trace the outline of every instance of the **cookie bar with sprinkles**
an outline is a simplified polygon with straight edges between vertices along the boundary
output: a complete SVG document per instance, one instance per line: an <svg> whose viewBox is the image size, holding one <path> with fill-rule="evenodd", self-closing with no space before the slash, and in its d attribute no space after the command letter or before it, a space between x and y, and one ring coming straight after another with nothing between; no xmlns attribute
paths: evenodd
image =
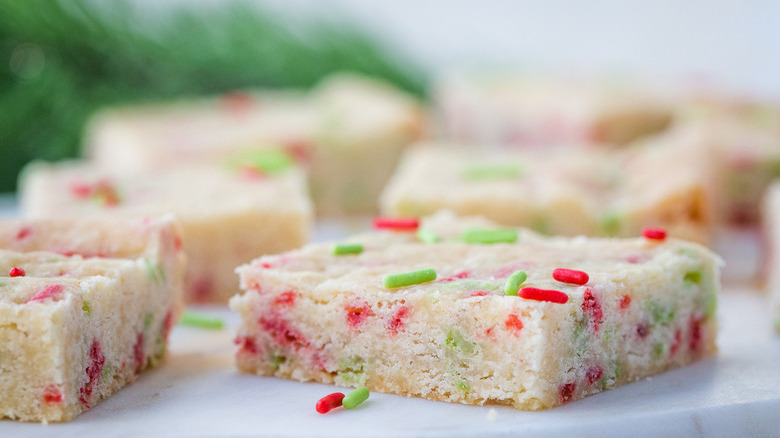
<svg viewBox="0 0 780 438"><path fill-rule="evenodd" d="M101 167L112 173L125 173L129 171L159 171L183 164L198 164L218 162L230 155L276 148L284 150L308 171L311 193L319 214L331 215L375 212L375 201L393 170L404 148L422 135L423 113L421 105L413 98L383 81L347 74L341 74L328 78L308 93L299 90L238 92L211 99L194 101L110 109L97 115L88 128L86 153Z"/></svg>
<svg viewBox="0 0 780 438"><path fill-rule="evenodd" d="M702 148L708 153L718 158L717 167L717 182L719 195L717 217L726 223L741 224L755 224L760 221L762 201L767 188L774 179L780 177L780 104L765 102L734 102L727 99L683 106L685 111L675 128L668 133L679 145L694 148Z"/></svg>
<svg viewBox="0 0 780 438"><path fill-rule="evenodd" d="M260 258L237 269L244 293L231 299L230 306L243 318L237 334L237 365L240 371L306 381L316 381L436 400L472 404L499 403L530 410L552 407L707 357L716 351L716 301L720 286L718 258L705 247L664 236L660 229L632 239L548 238L525 229L498 228L482 218L458 218L445 212L424 219L417 230L388 227L338 243L359 246L361 251L335 252L333 244L311 244L299 250Z"/></svg>
<svg viewBox="0 0 780 438"><path fill-rule="evenodd" d="M571 236L577 235L626 237L639 235L643 227L664 227L671 236L706 243L710 240L713 204L713 184L706 157L702 157L694 150L667 143L665 139L654 139L641 147L619 150L575 149L562 154L558 150L484 153L444 144L427 144L409 150L381 197L381 209L384 214L403 216L421 216L445 209L464 215L481 214L503 225L528 227L544 234Z"/></svg>
<svg viewBox="0 0 780 438"><path fill-rule="evenodd" d="M180 226L172 215L137 218L89 218L25 219L8 219L0 221L0 248L20 252L45 251L67 256L79 255L85 258L110 258L143 259L150 277L158 277L166 282L170 291L172 313L178 317L183 307L184 274L186 261L182 248L182 231Z"/></svg>
<svg viewBox="0 0 780 438"><path fill-rule="evenodd" d="M180 244L187 258L187 272L185 278L185 297L188 302L224 302L238 291L238 283L233 272L236 266L260 254L274 253L295 248L306 242L312 217L311 206L305 191L305 181L302 172L282 156L270 153L240 157L224 167L214 166L176 168L167 172L156 172L122 175L113 175L86 163L76 162L54 164L34 163L26 169L20 183L21 190L20 201L23 214L29 218L76 217L121 218L173 213L181 225L182 231Z"/></svg>
<svg viewBox="0 0 780 438"><path fill-rule="evenodd" d="M150 258L118 258L67 256L51 252L20 252L2 249L0 253L0 388L0 417L30 421L50 422L69 421L134 380L139 372L158 363L166 351L168 334L180 313L181 290L173 289L167 280L179 276L180 285L184 267L177 272L164 263L155 267L150 275ZM46 232L39 222L30 226L30 238L34 240L33 234ZM134 230L124 228L121 224L114 224L114 229L125 229L131 236ZM167 242L157 242L164 247Z"/></svg>
<svg viewBox="0 0 780 438"><path fill-rule="evenodd" d="M434 97L438 123L444 138L454 142L516 148L537 148L560 144L576 144L580 146L610 144L627 144L640 137L659 132L669 125L673 117L671 100L660 89L650 93L647 86L625 80L613 81L546 75L474 72L451 74L439 79L435 87Z"/></svg>

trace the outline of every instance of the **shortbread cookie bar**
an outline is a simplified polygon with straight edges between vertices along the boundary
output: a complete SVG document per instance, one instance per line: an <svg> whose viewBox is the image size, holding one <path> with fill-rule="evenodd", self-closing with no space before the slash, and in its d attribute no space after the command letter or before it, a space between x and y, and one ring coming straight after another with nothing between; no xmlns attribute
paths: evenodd
<svg viewBox="0 0 780 438"><path fill-rule="evenodd" d="M251 93L233 93L216 99L107 110L95 117L87 134L87 154L103 168L112 173L169 169L175 165L219 162L229 155L255 149L278 148L285 150L310 172L310 188L319 214L331 215L373 212L376 208L376 199L393 170L404 147L420 137L423 122L421 106L413 98L383 82L353 75L338 75L328 79L309 93L290 91L262 91Z"/></svg>
<svg viewBox="0 0 780 438"><path fill-rule="evenodd" d="M84 258L78 255L69 257L49 252L23 253L0 249L0 377L0 417L31 421L68 421L134 380L139 372L156 364L165 353L168 334L178 316L177 299L159 268L150 269L149 258L132 259Z"/></svg>
<svg viewBox="0 0 780 438"><path fill-rule="evenodd" d="M563 154L558 151L536 151L492 153L456 149L449 145L429 145L410 149L382 195L381 208L384 214L400 216L423 216L445 208L460 214L481 214L504 225L529 227L545 234L572 236L582 234L593 236L637 236L644 226L663 226L672 236L705 243L709 240L712 211L712 185L707 156L677 145L649 144L627 150L571 150Z"/></svg>
<svg viewBox="0 0 780 438"><path fill-rule="evenodd" d="M84 257L144 259L150 274L163 278L171 291L170 295L175 301L171 303L177 316L183 306L185 259L182 249L182 230L172 215L131 219L114 218L108 219L100 218L14 219L0 220L0 248L21 252L46 251L68 256L79 255Z"/></svg>
<svg viewBox="0 0 780 438"><path fill-rule="evenodd" d="M349 386L365 386L372 390L467 404L500 403L533 410L557 406L659 372L695 361L716 352L715 307L720 283L717 257L701 245L664 237L663 229L646 230L646 237L628 239L544 238L528 230L473 226L474 222L460 222L446 215L424 221L418 232L393 230L357 236L339 244L314 244L281 255L264 256L238 269L244 294L234 297L229 304L243 319L236 339L238 368L244 372Z"/></svg>
<svg viewBox="0 0 780 438"><path fill-rule="evenodd" d="M696 137L699 143L690 146L708 148L714 157L718 157L718 192L720 196L717 215L722 221L738 224L755 224L759 222L762 202L767 187L773 179L780 177L780 104L754 102L738 103L727 101L717 101L689 105L674 130L680 136Z"/></svg>
<svg viewBox="0 0 780 438"><path fill-rule="evenodd" d="M307 241L312 216L302 173L278 156L263 154L244 157L231 167L203 167L181 168L167 172L116 176L88 164L78 163L49 164L35 163L27 169L21 181L21 205L23 214L32 218L71 217L88 217L115 218L174 213L182 226L181 245L187 257L187 272L185 282L185 297L190 302L224 302L239 290L233 269L260 253L270 254L298 247Z"/></svg>
<svg viewBox="0 0 780 438"><path fill-rule="evenodd" d="M630 84L625 81L613 81L533 75L484 73L480 74L456 74L443 77L437 85L435 93L438 121L445 139L468 144L536 148L559 144L626 144L640 137L662 131L671 122L673 114L670 102L661 92L652 93L637 84Z"/></svg>
<svg viewBox="0 0 780 438"><path fill-rule="evenodd" d="M771 185L767 191L764 202L764 221L763 225L765 238L764 257L765 257L764 266L766 281L766 286L768 290L775 330L780 334L780 182L776 181Z"/></svg>

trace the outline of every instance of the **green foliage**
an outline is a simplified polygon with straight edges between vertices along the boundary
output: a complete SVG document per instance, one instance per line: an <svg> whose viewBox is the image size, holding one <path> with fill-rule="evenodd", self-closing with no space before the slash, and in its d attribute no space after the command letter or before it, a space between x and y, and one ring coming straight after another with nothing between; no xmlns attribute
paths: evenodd
<svg viewBox="0 0 780 438"><path fill-rule="evenodd" d="M400 61L354 26L339 22L291 21L247 3L233 2L187 9L187 5L163 11L137 9L125 2L91 2L87 0L0 0L0 188L0 192L13 190L19 168L34 157L50 160L78 155L84 124L92 112L101 106L191 96L216 94L238 88L265 87L310 87L330 72L348 70L385 78L407 90L422 95L424 84L418 72Z"/></svg>

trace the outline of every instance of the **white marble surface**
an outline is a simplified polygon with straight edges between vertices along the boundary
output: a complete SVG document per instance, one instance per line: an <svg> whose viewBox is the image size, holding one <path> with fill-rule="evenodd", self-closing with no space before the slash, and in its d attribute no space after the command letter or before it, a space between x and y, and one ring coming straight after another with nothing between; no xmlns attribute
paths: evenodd
<svg viewBox="0 0 780 438"><path fill-rule="evenodd" d="M208 331L179 326L172 333L170 356L160 367L145 373L134 383L69 423L42 425L0 421L0 437L164 436L168 437L251 436L283 436L287 437L404 436L446 437L469 436L495 437L511 435L553 437L568 436L658 436L671 437L710 436L777 436L780 427L780 338L772 334L769 315L762 296L753 291L733 288L723 293L719 313L722 323L717 357L646 379L547 411L524 412L505 407L479 407L450 404L376 393L361 407L352 411L338 410L326 415L317 414L313 408L317 400L328 393L343 389L320 384L296 382L239 374L232 365L233 346L231 341L237 319L223 308L201 308L224 318L229 323L223 331Z"/></svg>

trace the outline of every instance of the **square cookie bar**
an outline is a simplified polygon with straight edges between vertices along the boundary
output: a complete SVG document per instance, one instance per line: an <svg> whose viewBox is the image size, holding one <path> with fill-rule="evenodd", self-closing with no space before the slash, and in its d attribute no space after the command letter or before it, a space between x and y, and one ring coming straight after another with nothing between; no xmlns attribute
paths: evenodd
<svg viewBox="0 0 780 438"><path fill-rule="evenodd" d="M180 291L173 290L166 280L178 274L158 266L153 267L149 258L119 259L94 257L86 259L79 255L67 256L49 252L19 252L0 249L0 378L0 417L30 421L68 421L134 380L139 372L157 363L166 351L168 333L180 314Z"/></svg>
<svg viewBox="0 0 780 438"><path fill-rule="evenodd" d="M478 219L460 220L444 214L425 220L418 232L386 231L352 237L339 245L315 244L279 255L264 256L238 269L244 293L231 299L230 305L243 318L236 339L238 368L243 372L348 386L364 386L377 391L469 404L499 403L530 410L549 408L704 358L716 352L716 300L720 286L718 257L705 248L690 242L665 238L659 229L649 230L646 237L628 239L546 238L524 229L499 228Z"/></svg>
<svg viewBox="0 0 780 438"><path fill-rule="evenodd" d="M681 145L687 142L694 148L704 148L717 158L717 187L719 195L717 217L721 222L736 224L756 224L760 221L762 203L766 189L774 179L780 177L780 105L760 102L735 102L725 98L685 105L676 128L670 133L682 138Z"/></svg>
<svg viewBox="0 0 780 438"><path fill-rule="evenodd" d="M29 218L89 217L112 218L147 216L168 213L174 213L182 227L181 245L187 258L187 271L185 279L185 297L188 302L224 302L238 291L238 283L233 272L234 268L260 254L276 253L298 247L307 241L312 215L302 173L278 156L265 154L261 156L252 155L232 167L186 167L168 171L128 175L115 175L91 165L77 162L55 164L35 163L28 167L22 176L20 198L22 213Z"/></svg>
<svg viewBox="0 0 780 438"><path fill-rule="evenodd" d="M764 258L765 256L764 265L766 280L766 286L768 290L775 330L780 334L780 181L776 181L771 185L767 191L764 202L764 221L763 225L765 238Z"/></svg>
<svg viewBox="0 0 780 438"><path fill-rule="evenodd" d="M359 76L343 74L331 77L310 92L294 91L264 91L230 94L213 99L106 110L95 117L88 130L86 152L99 166L111 173L163 170L179 165L218 162L233 154L265 148L282 148L308 170L311 192L319 213L329 215L373 212L376 208L375 200L392 172L404 147L421 136L423 120L421 107L415 99L383 82Z"/></svg>
<svg viewBox="0 0 780 438"><path fill-rule="evenodd" d="M182 230L172 215L135 218L113 218L109 219L92 217L43 219L8 219L0 221L0 248L20 252L45 251L67 256L79 255L85 258L117 258L132 259L143 258L148 266L148 271L151 276L160 276L167 283L173 302L174 314L178 315L183 307L184 274L186 261L182 248Z"/></svg>
<svg viewBox="0 0 780 438"><path fill-rule="evenodd" d="M380 208L384 214L398 216L421 216L445 209L464 215L479 214L504 225L528 227L545 234L572 236L581 234L593 236L638 236L643 227L664 227L672 236L705 243L710 239L712 215L712 182L707 160L694 150L654 139L645 146L622 150L575 149L565 151L485 152L454 148L450 145L428 145L410 149L382 195Z"/></svg>
<svg viewBox="0 0 780 438"><path fill-rule="evenodd" d="M671 101L660 91L652 92L645 86L627 81L615 81L543 75L505 73L491 73L451 74L440 79L435 90L437 121L445 139L456 142L517 148L537 148L557 144L626 144L640 137L661 131L669 125L673 116Z"/></svg>

